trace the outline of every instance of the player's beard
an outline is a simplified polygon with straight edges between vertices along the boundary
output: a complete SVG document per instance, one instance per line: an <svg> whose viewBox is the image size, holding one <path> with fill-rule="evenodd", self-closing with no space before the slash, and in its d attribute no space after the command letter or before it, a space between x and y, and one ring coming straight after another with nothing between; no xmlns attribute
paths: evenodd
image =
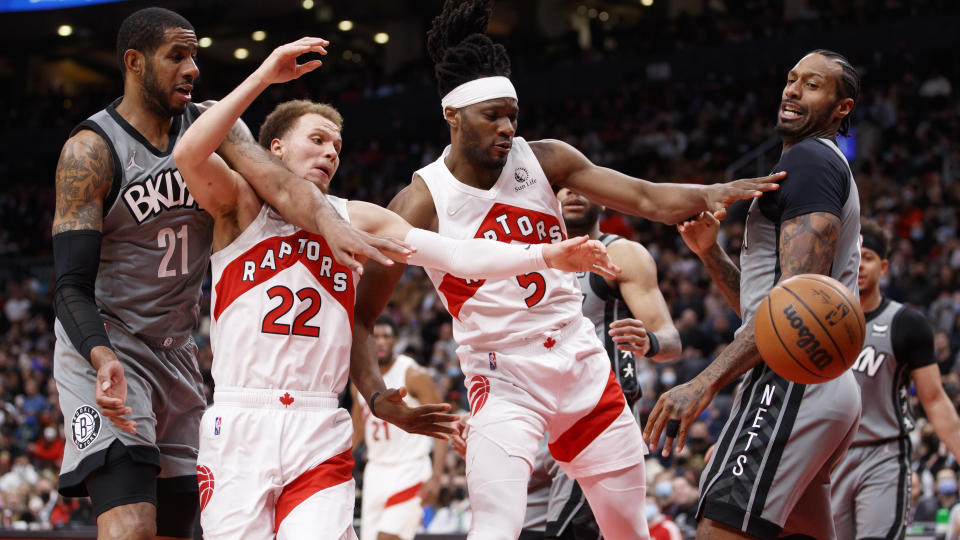
<svg viewBox="0 0 960 540"><path fill-rule="evenodd" d="M785 124L778 119L776 127L776 132L781 138L795 141L799 141L821 133L825 132L830 124L830 115L834 104L819 111L808 109L801 122L796 122Z"/></svg>
<svg viewBox="0 0 960 540"><path fill-rule="evenodd" d="M490 155L490 146L483 143L479 134L468 122L463 122L462 126L462 138L464 145L464 153L470 162L483 168L490 170L500 170L506 165L507 157L498 158Z"/></svg>
<svg viewBox="0 0 960 540"><path fill-rule="evenodd" d="M171 118L184 113L186 106L180 107L176 107L171 104L171 97L172 89L165 89L157 77L156 71L153 67L152 63L148 60L144 74L143 85L144 98L146 106L153 112L159 116Z"/></svg>

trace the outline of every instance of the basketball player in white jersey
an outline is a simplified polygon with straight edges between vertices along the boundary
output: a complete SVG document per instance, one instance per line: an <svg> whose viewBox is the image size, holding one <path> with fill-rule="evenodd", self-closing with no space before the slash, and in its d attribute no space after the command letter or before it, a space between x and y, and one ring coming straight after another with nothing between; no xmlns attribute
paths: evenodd
<svg viewBox="0 0 960 540"><path fill-rule="evenodd" d="M473 515L470 540L516 539L522 527L528 479L540 439L549 428L551 453L568 475L578 480L589 500L605 537L612 540L646 538L648 534L643 511L645 484L643 468L644 442L593 328L580 312L581 295L574 275L553 271L532 272L498 280L467 280L457 274L426 269L443 303L452 315L461 366L467 380L472 415L467 443L467 481ZM435 162L416 172L411 183L389 205L412 224L454 238L486 238L530 244L558 242L567 237L553 187L569 187L613 209L672 223L701 211L720 212L731 202L777 188L774 177L709 186L655 184L594 165L570 145L552 139L530 143L515 137L519 110L505 49L483 35L490 12L489 1L447 2L428 35L428 49L436 64L443 115L450 127L451 144ZM360 285L355 340L366 339L399 278L398 269L368 267L378 277ZM367 348L362 344L352 349L359 354Z"/></svg>
<svg viewBox="0 0 960 540"><path fill-rule="evenodd" d="M275 50L263 65L222 101L212 106L188 129L173 156L196 201L214 217L212 268L213 282L211 341L214 353L212 372L216 387L213 406L204 414L200 429L199 473L201 486L201 520L206 538L356 538L352 527L353 497L350 415L337 407L337 394L344 389L349 370L376 417L408 426L412 416L414 431L442 437L452 429L442 424L453 420L446 405L425 405L412 410L402 403L404 389L387 389L374 366L348 362L355 285L360 275L335 261L325 239L286 222L215 152L245 108L269 84L290 80L319 66L319 60L298 65L295 58L307 52L325 53L326 40L308 37ZM405 239L415 250L408 262L434 265L480 278L497 277L556 266L572 271L607 262L603 245L583 238L538 250L483 240L453 242L426 231L418 231L391 212L376 206L327 196L337 211L362 231ZM271 140L260 139L288 168L325 192L339 164L341 116L332 107L303 101L283 103L266 120L262 132L272 132L277 123L285 125ZM488 264L474 264L467 255L484 254Z"/></svg>
<svg viewBox="0 0 960 540"><path fill-rule="evenodd" d="M354 426L354 447L361 441L365 442L367 462L364 471L361 519L361 540L412 540L422 520L423 507L434 502L439 492L448 445L447 441L407 433L372 415L368 405L354 392L353 410ZM441 403L443 399L429 372L409 356L394 354L398 333L397 323L386 315L379 317L374 328L377 361L386 387L406 387L407 393L406 402L413 407L423 403Z"/></svg>

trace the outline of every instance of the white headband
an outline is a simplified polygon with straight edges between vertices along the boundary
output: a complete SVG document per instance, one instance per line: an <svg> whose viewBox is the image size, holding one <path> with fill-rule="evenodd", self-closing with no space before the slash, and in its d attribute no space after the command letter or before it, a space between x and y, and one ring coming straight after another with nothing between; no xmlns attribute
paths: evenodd
<svg viewBox="0 0 960 540"><path fill-rule="evenodd" d="M517 99L517 95L514 87L509 79L503 76L494 76L476 79L459 85L443 97L441 103L443 111L447 107L460 108L487 100L506 97Z"/></svg>

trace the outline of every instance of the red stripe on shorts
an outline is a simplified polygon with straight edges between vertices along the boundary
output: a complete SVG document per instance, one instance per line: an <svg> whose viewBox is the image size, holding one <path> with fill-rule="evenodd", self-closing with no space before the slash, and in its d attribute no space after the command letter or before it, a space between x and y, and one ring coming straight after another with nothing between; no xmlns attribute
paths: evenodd
<svg viewBox="0 0 960 540"><path fill-rule="evenodd" d="M611 369L606 386L597 404L591 412L581 418L572 426L548 446L552 455L557 461L570 462L585 448L608 427L614 422L626 405L622 391Z"/></svg>
<svg viewBox="0 0 960 540"><path fill-rule="evenodd" d="M411 500L419 495L419 491L423 484L422 481L410 487L392 495L386 500L384 507L388 507L402 503Z"/></svg>
<svg viewBox="0 0 960 540"><path fill-rule="evenodd" d="M312 469L304 473L284 487L276 503L275 510L275 532L279 530L282 521L300 504L308 498L318 492L350 480L354 463L351 451L348 450L331 458Z"/></svg>

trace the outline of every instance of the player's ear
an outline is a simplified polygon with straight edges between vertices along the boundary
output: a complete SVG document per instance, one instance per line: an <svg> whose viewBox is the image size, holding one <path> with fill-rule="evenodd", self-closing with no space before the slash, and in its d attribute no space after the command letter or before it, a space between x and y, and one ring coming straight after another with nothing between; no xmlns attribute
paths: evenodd
<svg viewBox="0 0 960 540"><path fill-rule="evenodd" d="M281 140L275 137L270 144L270 151L275 155L282 158L284 148Z"/></svg>
<svg viewBox="0 0 960 540"><path fill-rule="evenodd" d="M835 106L835 116L842 120L851 113L854 106L854 100L851 98L845 98L838 101Z"/></svg>
<svg viewBox="0 0 960 540"><path fill-rule="evenodd" d="M127 72L142 76L144 72L146 59L142 52L132 49L127 49L124 53L123 58L124 64Z"/></svg>
<svg viewBox="0 0 960 540"><path fill-rule="evenodd" d="M446 120L450 126L455 128L459 127L460 117L459 110L452 107L444 107L444 116Z"/></svg>

